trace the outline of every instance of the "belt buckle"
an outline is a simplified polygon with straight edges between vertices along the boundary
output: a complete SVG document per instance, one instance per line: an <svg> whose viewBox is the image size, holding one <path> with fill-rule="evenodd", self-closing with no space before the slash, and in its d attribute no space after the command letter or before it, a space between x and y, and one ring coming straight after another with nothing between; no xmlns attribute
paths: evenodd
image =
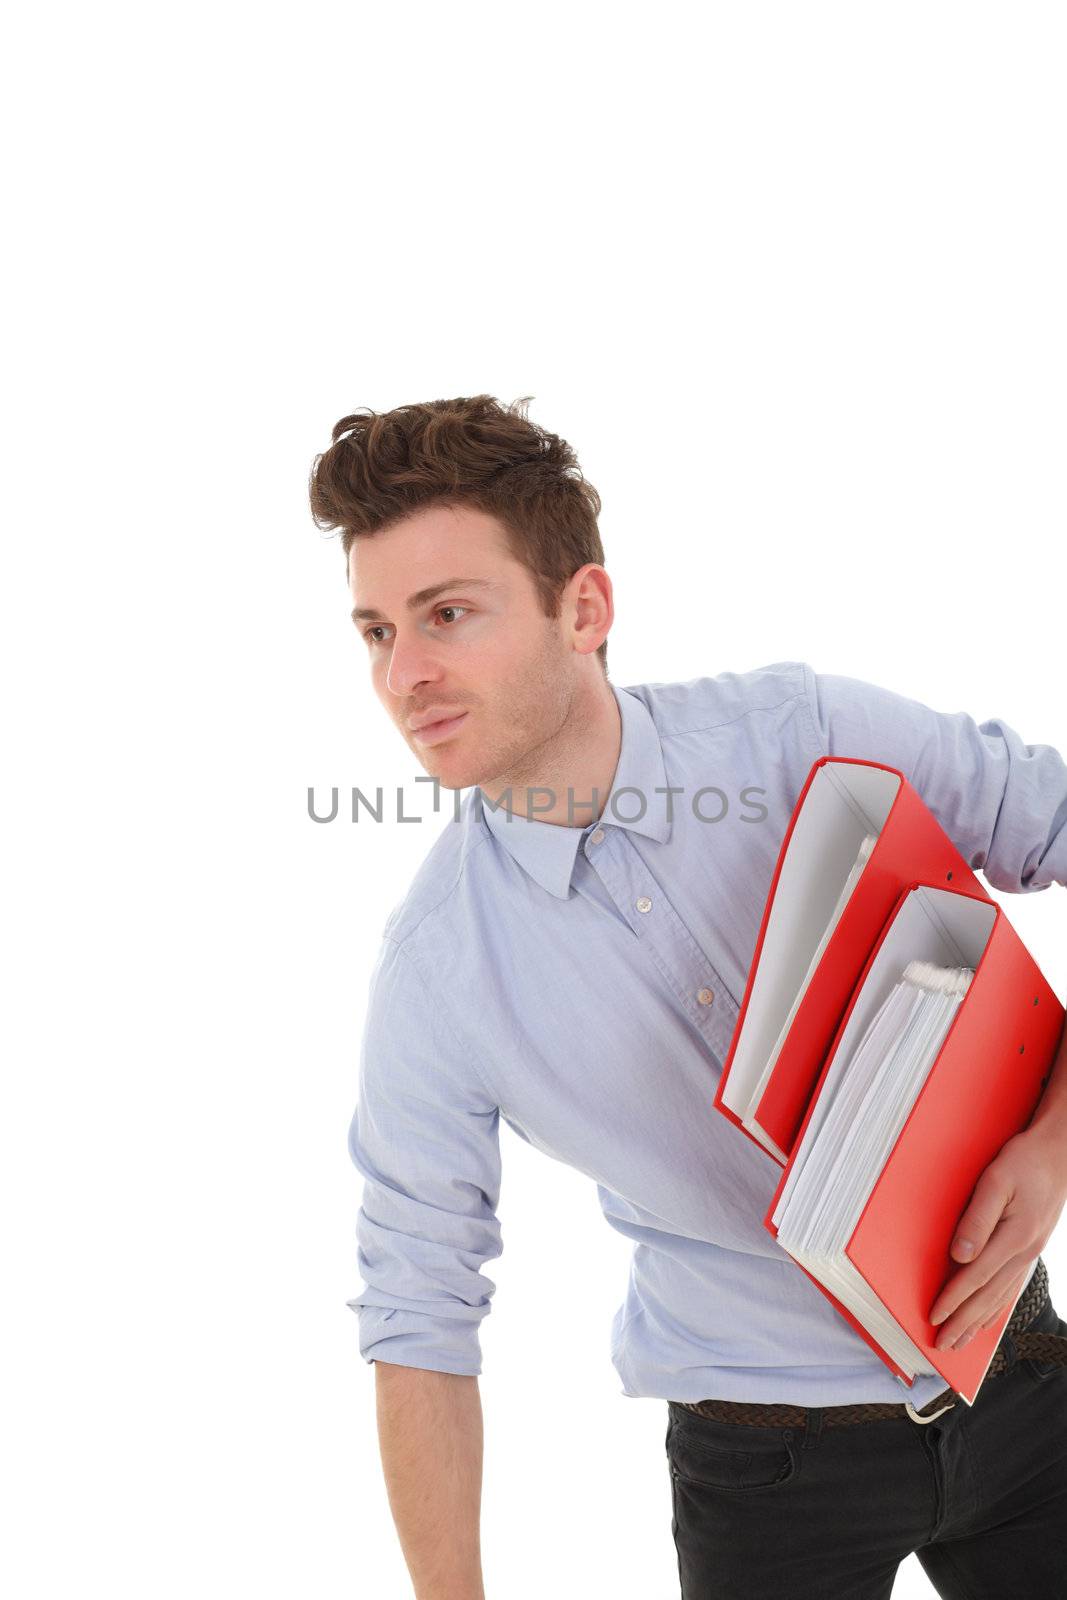
<svg viewBox="0 0 1067 1600"><path fill-rule="evenodd" d="M936 1411L927 1416L921 1415L914 1409L910 1402L905 1402L905 1409L908 1415L918 1424L926 1424L934 1420L948 1410L955 1406L959 1397L956 1392L950 1390L952 1397L947 1404L941 1407Z"/></svg>

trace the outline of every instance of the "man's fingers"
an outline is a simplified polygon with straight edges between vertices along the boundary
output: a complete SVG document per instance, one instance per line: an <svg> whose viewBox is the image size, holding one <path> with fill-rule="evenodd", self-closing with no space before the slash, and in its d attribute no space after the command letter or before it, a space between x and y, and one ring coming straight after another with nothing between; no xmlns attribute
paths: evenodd
<svg viewBox="0 0 1067 1600"><path fill-rule="evenodd" d="M988 1328L1000 1318L1010 1303L1013 1307L1018 1299L1027 1278L1027 1273L1025 1272L1019 1274L1002 1301L999 1309L982 1323L982 1328Z"/></svg>

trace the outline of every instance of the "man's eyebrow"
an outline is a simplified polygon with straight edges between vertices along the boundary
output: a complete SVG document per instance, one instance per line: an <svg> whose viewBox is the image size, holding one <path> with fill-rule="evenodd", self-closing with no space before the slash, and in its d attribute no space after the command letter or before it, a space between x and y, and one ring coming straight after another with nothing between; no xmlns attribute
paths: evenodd
<svg viewBox="0 0 1067 1600"><path fill-rule="evenodd" d="M441 583L419 590L407 598L406 606L409 611L414 611L446 590L465 588L497 589L499 585L488 580L476 578L452 578ZM386 621L381 613L374 609L355 607L351 613L352 621L371 620Z"/></svg>

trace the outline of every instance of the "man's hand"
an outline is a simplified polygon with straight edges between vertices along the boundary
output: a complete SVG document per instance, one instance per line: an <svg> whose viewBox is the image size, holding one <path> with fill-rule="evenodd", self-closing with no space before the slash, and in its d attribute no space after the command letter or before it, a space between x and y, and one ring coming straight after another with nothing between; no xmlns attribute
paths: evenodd
<svg viewBox="0 0 1067 1600"><path fill-rule="evenodd" d="M1051 1235L1067 1198L1067 1145L1062 1134L1033 1126L1010 1139L983 1173L962 1216L951 1251L955 1260L967 1263L946 1284L931 1307L930 1322L943 1325L936 1341L936 1349L962 1348L979 1329L991 1325L1019 1296L1030 1264L1040 1254Z"/></svg>

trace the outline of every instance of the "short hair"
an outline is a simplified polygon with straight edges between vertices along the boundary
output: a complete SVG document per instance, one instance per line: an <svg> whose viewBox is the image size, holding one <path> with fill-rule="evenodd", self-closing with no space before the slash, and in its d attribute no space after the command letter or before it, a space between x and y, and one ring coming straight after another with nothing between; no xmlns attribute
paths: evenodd
<svg viewBox="0 0 1067 1600"><path fill-rule="evenodd" d="M565 440L529 421L525 413L530 395L505 406L491 396L485 395L409 404L379 414L366 407L340 419L333 427L331 447L314 459L309 482L310 509L317 527L339 531L346 564L353 541L383 530L431 504L469 505L494 516L501 525L511 552L533 575L542 610L550 619L559 616L562 590L575 572L588 563L605 563L597 519L602 505L596 489L585 479L573 449ZM607 673L607 639L596 650Z"/></svg>

